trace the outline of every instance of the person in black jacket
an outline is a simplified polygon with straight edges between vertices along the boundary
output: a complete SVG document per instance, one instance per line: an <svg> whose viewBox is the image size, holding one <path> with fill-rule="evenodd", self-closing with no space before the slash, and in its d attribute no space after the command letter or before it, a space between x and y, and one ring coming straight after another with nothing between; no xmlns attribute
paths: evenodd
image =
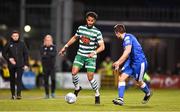
<svg viewBox="0 0 180 112"><path fill-rule="evenodd" d="M49 94L49 75L51 79L51 97L54 98L55 96L55 63L56 53L57 55L56 47L53 43L53 40L51 35L47 35L44 37L44 41L43 45L40 50L42 63L43 69L44 78L45 94L46 95L45 98L49 98L50 97Z"/></svg>
<svg viewBox="0 0 180 112"><path fill-rule="evenodd" d="M18 31L13 31L11 35L10 41L4 46L2 53L3 56L6 60L8 64L9 72L10 70L10 85L12 97L12 99L21 99L22 97L21 98L22 81L22 75L24 70L27 69L28 69L28 51L26 46L24 42L20 40L20 35ZM15 92L15 85L17 85L17 92Z"/></svg>

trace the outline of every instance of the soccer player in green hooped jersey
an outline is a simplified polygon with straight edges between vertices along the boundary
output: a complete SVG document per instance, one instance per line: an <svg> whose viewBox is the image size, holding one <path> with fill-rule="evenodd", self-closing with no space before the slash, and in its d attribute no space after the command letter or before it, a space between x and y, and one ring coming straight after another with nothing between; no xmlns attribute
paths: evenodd
<svg viewBox="0 0 180 112"><path fill-rule="evenodd" d="M84 64L87 71L87 76L92 88L95 92L95 104L100 104L100 95L98 86L97 82L94 78L94 74L96 67L96 62L97 54L101 52L105 49L105 47L101 31L99 30L94 26L97 19L97 14L94 12L87 12L86 15L86 25L79 26L76 33L66 44L59 52L60 55L63 55L67 48L77 40L79 40L79 48L76 55L73 63L72 72L72 80L75 87L74 95L78 96L78 94L82 89L80 85L79 84L79 78L77 74Z"/></svg>

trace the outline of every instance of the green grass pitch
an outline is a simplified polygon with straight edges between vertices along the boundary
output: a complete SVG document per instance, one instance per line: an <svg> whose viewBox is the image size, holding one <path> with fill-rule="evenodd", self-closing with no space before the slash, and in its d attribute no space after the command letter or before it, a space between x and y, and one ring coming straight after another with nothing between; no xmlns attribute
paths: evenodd
<svg viewBox="0 0 180 112"><path fill-rule="evenodd" d="M95 105L94 102L94 92L91 90L82 90L80 93L76 103L74 104L67 104L64 100L64 96L69 92L73 92L73 90L61 90L61 89L56 91L56 98L54 99L43 99L44 94L44 90L37 89L33 90L28 90L22 91L23 99L21 100L10 100L10 91L8 90L0 90L0 111L104 111L122 111L120 112L130 111L145 112L149 111L153 112L162 111L170 112L175 111L180 112L180 90L176 89L170 89L164 90L166 89L158 90L153 90L153 94L152 98L148 104L141 104L141 101L144 95L140 90L134 88L130 88L130 89L126 91L124 101L125 99L125 105L123 106L114 105L111 100L117 96L117 90L113 89L102 89L100 90L101 94L101 104L99 105Z"/></svg>

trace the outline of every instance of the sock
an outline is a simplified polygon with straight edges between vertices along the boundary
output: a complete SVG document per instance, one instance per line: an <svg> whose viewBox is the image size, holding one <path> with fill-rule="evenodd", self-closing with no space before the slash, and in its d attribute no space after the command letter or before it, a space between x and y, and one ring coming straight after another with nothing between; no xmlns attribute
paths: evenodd
<svg viewBox="0 0 180 112"><path fill-rule="evenodd" d="M96 80L94 79L93 78L90 82L92 88L95 92L95 96L99 96L100 94L98 89L98 85Z"/></svg>
<svg viewBox="0 0 180 112"><path fill-rule="evenodd" d="M141 89L146 95L150 95L150 91L146 83L143 83L143 85L141 85Z"/></svg>
<svg viewBox="0 0 180 112"><path fill-rule="evenodd" d="M75 90L78 90L79 88L79 79L78 75L72 75L72 81L75 87Z"/></svg>
<svg viewBox="0 0 180 112"><path fill-rule="evenodd" d="M118 94L120 98L123 98L124 97L125 87L126 83L125 85L125 81L121 82L119 82L118 87Z"/></svg>

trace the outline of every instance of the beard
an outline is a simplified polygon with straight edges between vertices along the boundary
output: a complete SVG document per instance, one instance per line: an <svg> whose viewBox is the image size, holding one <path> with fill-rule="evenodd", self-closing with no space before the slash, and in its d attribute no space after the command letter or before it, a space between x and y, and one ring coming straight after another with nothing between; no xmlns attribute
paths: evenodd
<svg viewBox="0 0 180 112"><path fill-rule="evenodd" d="M95 25L93 24L88 24L90 25L87 24L88 29L89 28L91 28Z"/></svg>

